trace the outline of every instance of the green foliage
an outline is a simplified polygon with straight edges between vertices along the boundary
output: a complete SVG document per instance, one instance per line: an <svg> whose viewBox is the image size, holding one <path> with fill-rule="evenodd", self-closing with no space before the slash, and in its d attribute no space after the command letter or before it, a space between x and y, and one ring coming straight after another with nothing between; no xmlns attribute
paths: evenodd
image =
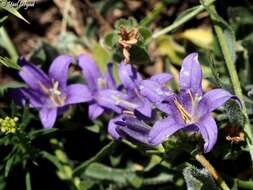
<svg viewBox="0 0 253 190"><path fill-rule="evenodd" d="M27 23L29 24L29 22L19 13L17 9L11 6L11 2L7 0L1 0L0 8L5 10L14 15L20 19L21 19Z"/></svg>
<svg viewBox="0 0 253 190"><path fill-rule="evenodd" d="M185 168L184 167L183 174L186 182L187 188L187 190L217 190L218 188L215 183L213 179L210 175L206 169L199 169L193 166L189 166Z"/></svg>

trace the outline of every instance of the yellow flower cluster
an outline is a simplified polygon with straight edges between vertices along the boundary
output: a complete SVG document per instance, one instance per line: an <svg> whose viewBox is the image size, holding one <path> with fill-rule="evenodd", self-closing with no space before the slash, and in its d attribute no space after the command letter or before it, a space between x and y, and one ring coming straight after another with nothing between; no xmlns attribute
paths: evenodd
<svg viewBox="0 0 253 190"><path fill-rule="evenodd" d="M6 134L11 133L15 133L17 130L17 123L18 119L17 117L11 118L7 116L8 117L3 118L5 119L0 118L0 130L1 132Z"/></svg>

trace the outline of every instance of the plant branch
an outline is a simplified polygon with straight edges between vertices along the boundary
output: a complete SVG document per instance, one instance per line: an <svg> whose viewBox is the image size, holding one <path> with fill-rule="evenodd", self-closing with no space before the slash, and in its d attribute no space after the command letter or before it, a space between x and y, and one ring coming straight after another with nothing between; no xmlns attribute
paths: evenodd
<svg viewBox="0 0 253 190"><path fill-rule="evenodd" d="M198 9L197 7L196 9L185 16L181 18L176 22L173 23L167 27L159 31L154 33L152 37L153 39L154 37L154 39L159 37L160 36L170 32L175 29L182 25L188 21L195 17L203 11L205 10L205 7L203 5L199 5ZM205 4L208 6L214 3L216 1L214 0L210 0Z"/></svg>
<svg viewBox="0 0 253 190"><path fill-rule="evenodd" d="M247 135L248 138L246 139L250 154L252 162L253 162L253 137L251 128L249 120L247 113L247 110L245 104L241 87L239 79L233 59L229 50L229 46L227 42L223 31L222 26L221 26L214 22L214 29L217 35L218 41L220 45L225 60L226 66L228 70L235 95L241 100L242 106L242 113L243 113L245 117L245 121L244 130ZM217 14L216 10L214 6L211 7L211 10L216 14ZM215 21L214 15L213 17L212 14L210 16L213 21Z"/></svg>
<svg viewBox="0 0 253 190"><path fill-rule="evenodd" d="M111 141L110 143L105 146L94 156L88 160L84 162L80 165L74 169L73 174L76 175L80 174L87 166L94 162L100 161L101 160L112 151L113 148L115 147L116 143L115 141Z"/></svg>
<svg viewBox="0 0 253 190"><path fill-rule="evenodd" d="M225 181L220 177L218 173L208 160L204 157L205 156L201 154L197 154L195 157L196 160L204 167L205 167L218 184L223 190L230 190L230 189L227 185Z"/></svg>

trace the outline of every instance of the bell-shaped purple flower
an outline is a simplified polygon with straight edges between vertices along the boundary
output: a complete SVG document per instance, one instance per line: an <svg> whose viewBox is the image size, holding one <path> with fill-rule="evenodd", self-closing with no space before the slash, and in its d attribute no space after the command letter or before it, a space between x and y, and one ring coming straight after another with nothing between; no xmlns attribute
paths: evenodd
<svg viewBox="0 0 253 190"><path fill-rule="evenodd" d="M133 66L129 64L126 64L122 61L119 67L119 77L122 83L128 94L128 100L138 105L136 109L138 112L147 117L151 117L153 105L163 101L165 96L167 96L173 93L166 88L165 87L165 83L166 83L173 78L170 74L164 73L156 75L147 80L143 80L141 76Z"/></svg>
<svg viewBox="0 0 253 190"><path fill-rule="evenodd" d="M56 58L51 65L49 69L49 74L47 75L39 68L32 64L27 63L24 59L20 59L19 61L22 67L19 73L21 77L25 82L27 84L27 88L22 88L21 91L25 98L29 100L30 106L39 110L40 119L42 123L45 128L52 128L56 120L57 114L67 105L90 101L92 97L90 92L86 86L81 84L75 84L67 85L68 73L69 67L73 60L72 56L62 55Z"/></svg>
<svg viewBox="0 0 253 190"><path fill-rule="evenodd" d="M138 106L133 103L127 101L128 96L117 89L116 83L113 76L113 64L108 64L107 66L108 70L106 74L102 75L95 61L92 57L87 54L83 54L78 57L78 64L81 69L87 85L89 93L92 94L92 100L88 102L89 104L89 119L93 120L100 116L105 110L111 110L117 113L121 113L123 108L133 109Z"/></svg>
<svg viewBox="0 0 253 190"><path fill-rule="evenodd" d="M118 140L122 138L123 137L133 142L134 142L147 145L149 143L148 140L150 129L144 122L135 116L133 115L125 114L123 114L109 121L108 130L109 134L114 138L112 139Z"/></svg>
<svg viewBox="0 0 253 190"><path fill-rule="evenodd" d="M164 141L171 135L181 129L188 129L200 132L205 142L204 147L204 152L208 152L212 149L215 144L217 140L217 134L218 132L216 123L214 119L211 114L212 111L221 106L231 98L237 99L237 98L224 89L214 89L209 91L203 95L202 86L202 72L201 67L198 61L198 53L192 53L186 57L183 61L179 79L180 87L180 91L179 96L175 94L167 98L166 103L161 103L161 110L167 113L167 118L157 121L152 128L149 134L148 144L155 145L155 146L160 144Z"/></svg>

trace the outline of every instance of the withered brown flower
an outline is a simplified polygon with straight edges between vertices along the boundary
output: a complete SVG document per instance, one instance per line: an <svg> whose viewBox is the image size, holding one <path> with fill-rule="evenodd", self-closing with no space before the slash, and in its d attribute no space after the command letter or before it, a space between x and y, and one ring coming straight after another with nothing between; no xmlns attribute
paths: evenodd
<svg viewBox="0 0 253 190"><path fill-rule="evenodd" d="M130 55L129 51L132 46L138 43L139 33L138 28L132 27L128 32L126 29L122 24L120 27L119 36L121 37L118 42L122 47L123 49L123 54L125 63L129 63L130 59Z"/></svg>

